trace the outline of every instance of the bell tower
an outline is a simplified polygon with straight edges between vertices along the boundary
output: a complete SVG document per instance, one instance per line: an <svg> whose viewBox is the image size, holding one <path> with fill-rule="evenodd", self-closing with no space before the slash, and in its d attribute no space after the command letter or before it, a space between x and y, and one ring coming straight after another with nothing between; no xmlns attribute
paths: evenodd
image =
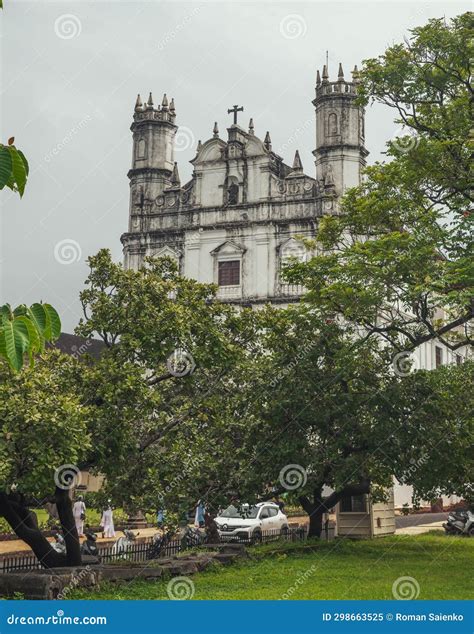
<svg viewBox="0 0 474 634"><path fill-rule="evenodd" d="M170 103L165 93L161 106L154 106L151 92L147 102L143 103L139 94L136 102L131 130L133 134L133 145L132 166L128 174L130 181L130 218L134 215L141 215L152 208L155 200L168 187L172 185L172 178L174 167L174 139L178 128L175 124L176 113L173 98Z"/></svg>
<svg viewBox="0 0 474 634"><path fill-rule="evenodd" d="M357 94L358 72L356 65L352 73L352 81L345 81L342 65L339 64L338 76L336 81L329 81L329 77L327 65L323 66L322 79L318 69L316 83L316 96L312 103L315 107L316 117L316 148L313 152L316 168L316 179L323 185L332 187L336 196L342 195L346 189L356 186L360 183L362 170L365 166L368 153L364 146L365 133L364 128L364 108L356 103Z"/></svg>

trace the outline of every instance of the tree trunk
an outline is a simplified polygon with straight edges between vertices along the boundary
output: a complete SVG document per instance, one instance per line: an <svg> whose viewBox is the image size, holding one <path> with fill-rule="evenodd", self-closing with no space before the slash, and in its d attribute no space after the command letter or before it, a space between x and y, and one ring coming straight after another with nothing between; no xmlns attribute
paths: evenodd
<svg viewBox="0 0 474 634"><path fill-rule="evenodd" d="M326 507L321 499L321 491L319 491L314 493L314 498L312 503L307 497L301 497L300 502L309 517L309 526L308 537L314 537L321 538L323 513L326 511Z"/></svg>
<svg viewBox="0 0 474 634"><path fill-rule="evenodd" d="M69 495L69 491L57 487L55 493L55 498L59 517L66 546L67 556L67 565L72 566L80 565L82 562L79 538L72 510L72 503Z"/></svg>
<svg viewBox="0 0 474 634"><path fill-rule="evenodd" d="M26 543L32 550L36 557L43 567L48 568L76 565L81 565L80 545L72 513L72 506L67 492L57 488L55 496L59 515L66 544L66 554L59 553L54 549L38 527L36 515L28 509L22 496L16 493L0 493L0 516L4 517L16 535Z"/></svg>
<svg viewBox="0 0 474 634"><path fill-rule="evenodd" d="M346 485L342 490L332 492L328 497L323 499L322 492L322 487L314 490L312 503L307 496L300 497L299 500L303 508L309 516L309 528L308 537L315 537L320 538L323 528L323 523L322 521L324 513L328 512L343 498L347 496L366 494L370 493L370 481L367 479L362 479L359 483Z"/></svg>
<svg viewBox="0 0 474 634"><path fill-rule="evenodd" d="M308 537L314 537L321 538L322 528L323 521L322 523L323 515L324 511L320 509L315 508L309 515L309 528Z"/></svg>

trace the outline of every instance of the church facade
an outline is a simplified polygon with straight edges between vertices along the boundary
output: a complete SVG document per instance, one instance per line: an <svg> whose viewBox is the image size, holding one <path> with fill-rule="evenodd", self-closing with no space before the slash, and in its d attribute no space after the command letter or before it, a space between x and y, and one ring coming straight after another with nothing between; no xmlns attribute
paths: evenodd
<svg viewBox="0 0 474 634"><path fill-rule="evenodd" d="M330 82L326 65L317 75L314 104L315 110L315 168L309 175L304 172L298 150L290 166L273 150L269 132L261 139L255 134L253 120L245 130L237 122L238 106L228 110L235 116L223 139L215 123L211 139L198 144L196 156L192 159L193 173L190 182L181 185L177 164L174 160L174 141L177 130L175 104L164 95L161 105L154 106L152 95L144 104L138 95L131 129L133 134L132 167L128 174L130 181L130 212L128 232L122 236L125 266L138 269L147 255L168 256L176 261L182 275L218 285L218 297L235 304L286 303L297 300L303 291L299 286L287 284L281 275L282 265L289 257L306 258L308 254L299 239L315 237L319 220L323 215L337 213L339 198L346 188L359 184L368 153L364 146L364 109L356 104L357 70L355 66L350 80L346 80L340 64L338 76Z"/></svg>
<svg viewBox="0 0 474 634"><path fill-rule="evenodd" d="M267 302L284 305L298 300L304 292L302 288L285 282L281 275L282 265L290 256L302 260L310 256L299 238L315 238L319 221L324 215L338 214L340 197L346 189L359 184L366 162L364 109L356 103L357 67L352 71L350 80L346 79L340 64L337 77L331 82L326 65L316 78L315 97L312 102L315 109L315 168L310 175L304 172L298 150L290 166L272 148L270 133L266 133L263 140L256 135L252 118L246 130L237 124L238 106L228 110L234 114L234 123L227 129L224 141L215 123L211 138L197 146L196 156L192 159L193 173L190 181L182 185L174 155L174 142L177 131L175 103L164 96L161 104L155 107L151 94L145 103L138 95L131 127L133 138L132 166L128 174L130 182L130 207L128 232L122 235L125 268L139 269L146 256L169 256L176 262L182 275L218 286L218 298L233 304L257 306ZM443 364L461 362L469 353L463 349L454 353L436 340L421 345L413 355L416 368L433 369ZM411 500L412 488L395 484L395 506Z"/></svg>

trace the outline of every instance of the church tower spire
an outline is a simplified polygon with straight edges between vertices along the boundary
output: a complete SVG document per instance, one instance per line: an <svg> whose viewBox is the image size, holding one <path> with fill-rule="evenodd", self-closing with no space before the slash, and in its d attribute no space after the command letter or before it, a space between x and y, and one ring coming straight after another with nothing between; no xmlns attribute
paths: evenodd
<svg viewBox="0 0 474 634"><path fill-rule="evenodd" d="M173 109L169 108L165 94L162 105L155 108L151 91L147 100L144 105L139 94L134 109L133 121L131 128L133 139L132 166L128 174L130 181L130 216L144 214L147 208L170 184L174 168L174 139L178 128L175 123L176 114L173 101Z"/></svg>
<svg viewBox="0 0 474 634"><path fill-rule="evenodd" d="M364 146L364 108L357 104L357 69L351 81L345 79L342 64L339 64L338 75L336 81L330 81L326 63L322 72L322 81L316 83L316 96L312 103L315 107L316 115L316 147L314 151L316 170L316 178L324 186L331 185L336 196L342 195L347 188L356 186L360 183L362 171L366 164L367 151Z"/></svg>

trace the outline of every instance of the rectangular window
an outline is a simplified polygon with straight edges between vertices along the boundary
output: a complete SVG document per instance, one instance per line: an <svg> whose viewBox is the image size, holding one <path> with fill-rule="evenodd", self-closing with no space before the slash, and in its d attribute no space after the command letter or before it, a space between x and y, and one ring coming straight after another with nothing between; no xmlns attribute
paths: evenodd
<svg viewBox="0 0 474 634"><path fill-rule="evenodd" d="M340 505L340 512L354 512L367 513L367 499L365 495L359 495L357 496L347 497L342 499Z"/></svg>
<svg viewBox="0 0 474 634"><path fill-rule="evenodd" d="M218 286L236 286L240 285L240 260L236 260L232 261L223 261L218 263Z"/></svg>
<svg viewBox="0 0 474 634"><path fill-rule="evenodd" d="M462 355L458 354L456 354L456 363L457 365L461 365L463 360Z"/></svg>
<svg viewBox="0 0 474 634"><path fill-rule="evenodd" d="M435 367L437 368L441 366L443 362L443 351L441 347L437 346L435 346Z"/></svg>

